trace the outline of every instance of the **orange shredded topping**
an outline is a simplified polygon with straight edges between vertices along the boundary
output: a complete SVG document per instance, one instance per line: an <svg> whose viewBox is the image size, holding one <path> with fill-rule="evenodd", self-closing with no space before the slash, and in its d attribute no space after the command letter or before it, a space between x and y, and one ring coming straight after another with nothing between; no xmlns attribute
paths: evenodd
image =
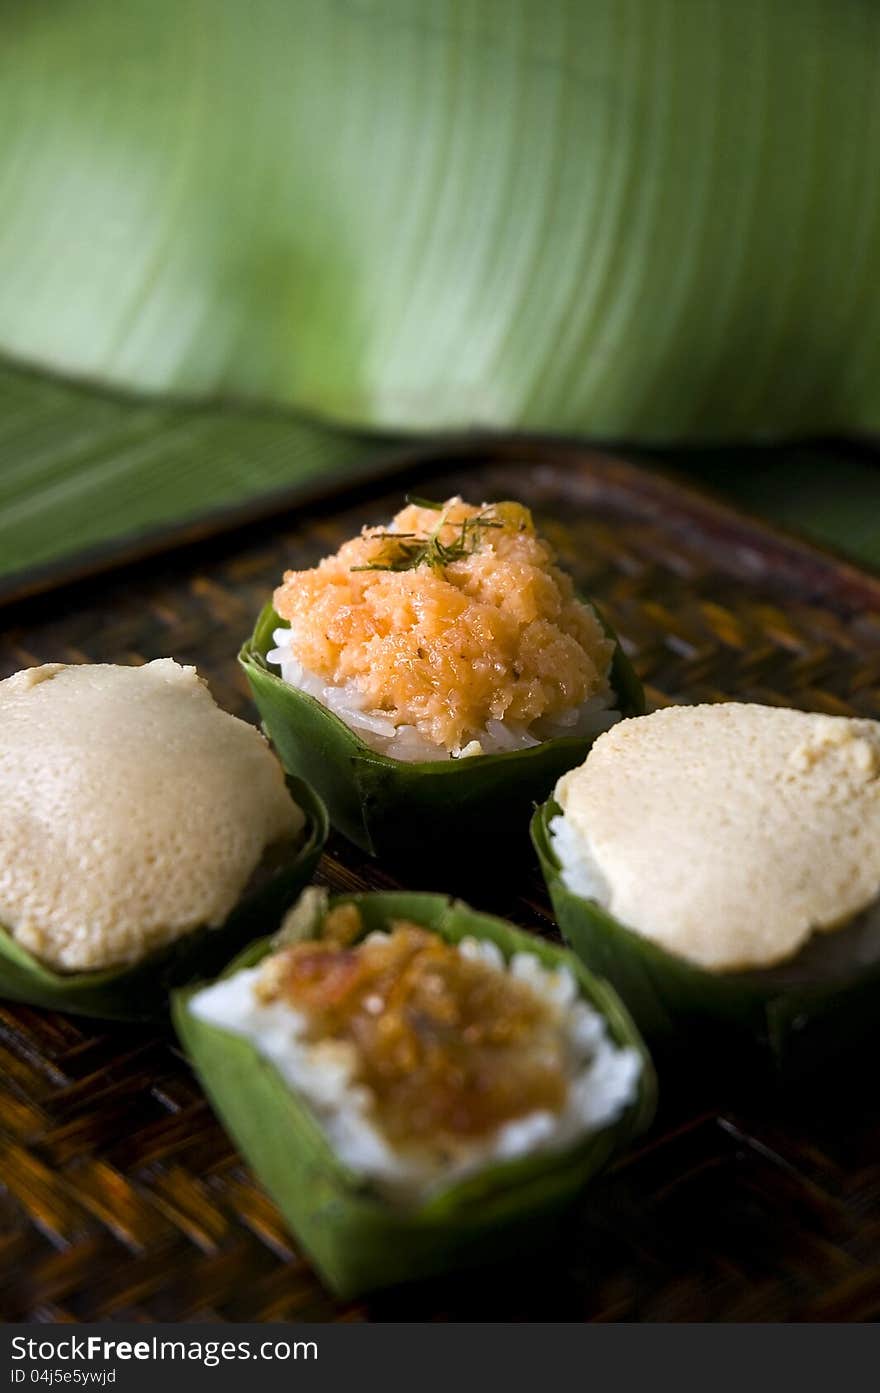
<svg viewBox="0 0 880 1393"><path fill-rule="evenodd" d="M552 547L536 534L529 511L515 502L476 507L454 497L439 512L411 503L395 516L392 532L368 529L310 571L288 571L274 596L275 611L290 623L291 652L312 673L336 685L353 681L371 708L390 715L396 724L412 725L432 742L453 752L478 737L491 718L527 726L541 717L555 717L605 690L613 648L592 610L576 598L571 579L555 566ZM402 564L432 534L456 558L440 565L435 554L408 569L355 569Z"/></svg>

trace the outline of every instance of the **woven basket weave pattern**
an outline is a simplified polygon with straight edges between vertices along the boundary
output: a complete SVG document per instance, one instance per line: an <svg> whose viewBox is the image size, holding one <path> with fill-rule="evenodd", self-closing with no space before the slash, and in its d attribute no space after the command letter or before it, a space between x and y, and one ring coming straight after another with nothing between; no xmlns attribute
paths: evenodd
<svg viewBox="0 0 880 1393"><path fill-rule="evenodd" d="M168 1033L87 1022L0 1002L0 1305L4 1319L80 1320L467 1319L859 1319L880 1315L880 1111L866 1085L799 1104L689 1093L686 1079L666 1088L660 1119L639 1149L589 1189L570 1251L527 1261L514 1270L391 1292L364 1304L340 1306L327 1295L216 1121ZM794 548L776 552L771 539L712 512L690 512L687 495L599 457L534 465L527 456L420 471L414 489L437 498L459 489L476 497L518 496L531 503L581 587L595 594L626 642L653 703L736 698L880 718L880 586ZM364 522L377 522L398 508L403 488L384 483L335 509L324 507L36 601L9 615L2 651L2 674L45 660L135 662L168 654L198 665L224 707L254 717L234 653L285 567L310 565ZM482 905L552 933L546 901L535 868L527 868L520 883L486 887ZM334 838L320 870L324 882L343 889L390 884L389 876Z"/></svg>

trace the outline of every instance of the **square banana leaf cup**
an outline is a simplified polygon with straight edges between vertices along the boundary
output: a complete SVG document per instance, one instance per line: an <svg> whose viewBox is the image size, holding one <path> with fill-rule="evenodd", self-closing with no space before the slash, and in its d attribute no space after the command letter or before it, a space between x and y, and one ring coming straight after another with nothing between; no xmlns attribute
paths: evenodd
<svg viewBox="0 0 880 1393"><path fill-rule="evenodd" d="M247 891L222 925L195 928L170 945L154 951L136 964L97 971L63 973L53 970L17 943L10 932L0 926L0 998L85 1016L132 1022L157 1021L167 1017L170 990L191 980L219 970L245 944L275 928L313 874L328 835L329 821L322 801L302 780L288 776L286 781L291 796L307 818L301 836L278 865L251 892Z"/></svg>
<svg viewBox="0 0 880 1393"><path fill-rule="evenodd" d="M404 1207L382 1197L371 1184L340 1162L311 1110L248 1040L195 1018L188 1010L194 987L175 993L172 1015L179 1037L215 1109L328 1286L344 1297L465 1266L480 1265L541 1242L587 1181L653 1117L656 1090L653 1069L637 1030L613 990L590 974L569 952L443 896L409 891L340 896L329 904L355 903L361 912L365 933L386 928L391 919L408 918L455 944L467 935L495 942L507 959L519 950L534 953L549 969L568 965L584 998L604 1016L611 1039L640 1052L642 1067L636 1096L614 1123L560 1152L496 1163L431 1195L419 1204ZM273 948L269 939L251 946L231 964L223 977L256 964Z"/></svg>
<svg viewBox="0 0 880 1393"><path fill-rule="evenodd" d="M715 973L689 962L623 925L598 903L574 893L564 884L549 825L562 808L551 797L532 815L531 834L562 935L584 964L613 985L659 1059L688 1050L693 1066L695 1041L711 1042L712 1050L705 1055L705 1067L713 1072L727 1060L735 1073L751 1079L757 1070L778 1084L806 1083L838 1057L880 1029L880 962L811 980L810 969L795 959L776 968L733 973Z"/></svg>
<svg viewBox="0 0 880 1393"><path fill-rule="evenodd" d="M559 738L520 751L430 762L403 762L375 752L343 721L314 698L287 684L267 660L274 630L285 625L270 604L261 612L254 633L238 654L265 727L287 771L307 780L325 800L332 824L366 853L421 868L441 860L465 863L528 850L526 831L534 803L548 794L561 775L584 760L593 738ZM617 640L610 675L619 710L626 716L644 713L644 697L641 685Z"/></svg>

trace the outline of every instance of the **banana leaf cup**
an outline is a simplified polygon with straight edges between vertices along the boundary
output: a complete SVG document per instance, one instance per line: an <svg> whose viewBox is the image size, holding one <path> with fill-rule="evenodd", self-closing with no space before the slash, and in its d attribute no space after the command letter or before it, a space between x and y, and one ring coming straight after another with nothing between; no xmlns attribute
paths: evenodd
<svg viewBox="0 0 880 1393"><path fill-rule="evenodd" d="M591 738L554 738L526 750L437 762L405 762L377 753L337 716L312 697L285 683L267 661L274 630L285 625L270 604L263 609L252 637L238 654L265 727L286 769L308 781L324 799L333 825L366 853L420 866L431 860L439 844L446 859L460 863L526 843L524 832L534 803L548 793L561 775L583 761L592 743ZM645 711L641 685L620 645L616 644L610 675L621 713L634 716Z"/></svg>
<svg viewBox="0 0 880 1393"><path fill-rule="evenodd" d="M345 896L330 901L330 907L351 901L360 909L365 933L386 927L390 919L408 918L454 943L469 935L494 942L508 959L516 950L534 953L546 967L570 966L583 997L603 1015L613 1042L635 1048L643 1059L637 1095L616 1122L561 1152L498 1162L407 1207L392 1203L339 1161L312 1112L248 1040L196 1018L188 1009L195 987L174 993L173 1020L184 1047L218 1113L328 1285L343 1297L520 1252L525 1244L540 1242L589 1178L627 1141L650 1123L656 1103L653 1067L630 1017L611 988L591 975L570 953L443 896L409 891ZM222 976L256 965L272 948L271 939L250 945Z"/></svg>
<svg viewBox="0 0 880 1393"><path fill-rule="evenodd" d="M733 1046L732 1061L737 1071L751 1063L770 1067L778 1083L809 1077L877 1029L880 1006L880 961L859 965L846 951L846 939L835 947L829 940L849 933L846 928L812 942L789 962L772 968L717 974L686 961L623 925L597 903L566 888L550 831L550 823L562 810L552 797L534 812L530 830L560 930L583 964L612 983L652 1048L664 1054L687 1048L694 1061L693 1040L712 1036L719 1050L706 1056L706 1067L714 1071L727 1046Z"/></svg>
<svg viewBox="0 0 880 1393"><path fill-rule="evenodd" d="M133 965L97 971L62 973L49 968L14 940L10 932L0 926L0 998L82 1015L130 1022L158 1020L167 1015L170 990L220 968L242 946L276 926L312 875L328 835L328 817L322 802L302 780L287 777L290 794L306 816L306 824L296 844L262 868L224 924L198 928Z"/></svg>

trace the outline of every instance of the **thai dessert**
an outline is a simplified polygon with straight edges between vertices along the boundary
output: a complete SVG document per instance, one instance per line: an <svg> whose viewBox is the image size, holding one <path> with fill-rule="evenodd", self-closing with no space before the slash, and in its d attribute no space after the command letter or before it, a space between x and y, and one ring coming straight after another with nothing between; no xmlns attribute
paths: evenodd
<svg viewBox="0 0 880 1393"><path fill-rule="evenodd" d="M311 782L326 801L335 826L370 853L420 858L427 824L459 860L486 843L486 829L526 825L531 804L546 795L559 775L582 759L596 735L643 708L642 690L613 634L556 564L553 548L537 533L529 510L515 501L474 505L455 497L437 505L413 500L384 528L366 528L311 570L288 571L240 656L261 715L286 768Z"/></svg>
<svg viewBox="0 0 880 1393"><path fill-rule="evenodd" d="M12 971L31 958L39 981L129 968L201 929L218 929L250 887L296 858L307 836L306 817L287 786L281 769L258 730L220 709L195 670L165 658L138 667L50 664L25 670L0 683L0 912L7 962L0 961L0 991Z"/></svg>
<svg viewBox="0 0 880 1393"><path fill-rule="evenodd" d="M597 741L583 764L560 778L552 800L536 819L534 830L562 928L592 964L599 960L614 979L622 931L630 940L624 956L633 963L633 939L642 943L645 974L659 981L670 962L772 998L789 989L824 986L856 977L880 963L880 723L741 703L667 708L642 719L624 721Z"/></svg>
<svg viewBox="0 0 880 1393"><path fill-rule="evenodd" d="M405 1222L479 1177L483 1194L491 1176L502 1192L516 1180L516 1165L565 1170L596 1137L610 1133L638 1110L650 1073L637 1038L618 1016L613 1022L601 994L592 1000L580 968L564 953L437 896L367 896L328 903L322 891L309 890L276 940L209 986L188 993L175 1018L209 1092L250 1156L255 1136L223 1082L231 1077L221 1042L214 1057L202 1049L207 1039L246 1041L255 1080L267 1066L306 1122L305 1133L317 1127L336 1179L377 1213ZM320 1218L285 1186L276 1197L321 1262ZM306 1144L290 1133L289 1154ZM262 1133L277 1127L277 1119L262 1118Z"/></svg>
<svg viewBox="0 0 880 1393"><path fill-rule="evenodd" d="M188 1007L194 1017L248 1038L313 1109L341 1161L397 1199L416 1198L494 1160L558 1150L616 1119L632 1100L642 1064L636 1050L617 1048L608 1038L601 1015L578 997L575 978L564 968L549 971L531 954L519 951L507 965L497 944L468 937L453 945L408 919L395 920L356 944L364 929L357 906L347 903L326 914L321 937L279 948L257 967L245 969L194 995Z"/></svg>
<svg viewBox="0 0 880 1393"><path fill-rule="evenodd" d="M615 646L591 607L576 597L570 577L556 566L552 547L536 533L529 509L515 502L473 505L455 497L438 506L409 502L386 528L368 528L310 571L288 571L274 595L274 610L287 623L276 630L268 661L278 666L285 681L319 700L350 726L373 749L400 760L419 761L467 757L523 749L560 736L594 736L619 718L609 674Z"/></svg>

